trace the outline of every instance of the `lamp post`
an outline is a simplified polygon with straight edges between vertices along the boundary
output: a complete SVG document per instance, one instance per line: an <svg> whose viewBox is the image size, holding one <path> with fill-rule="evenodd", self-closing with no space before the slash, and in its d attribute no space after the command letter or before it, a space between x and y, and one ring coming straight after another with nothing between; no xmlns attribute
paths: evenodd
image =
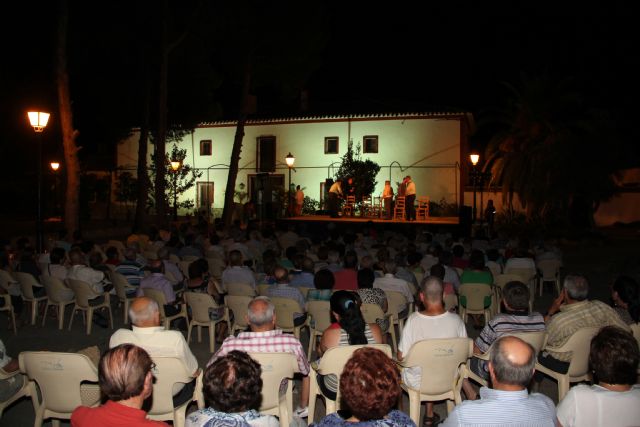
<svg viewBox="0 0 640 427"><path fill-rule="evenodd" d="M57 182L58 180L58 176L57 172L60 167L60 163L55 161L51 161L53 162L50 162L50 166L53 172L54 176L53 196L54 198L54 216L58 216L58 194L57 196L58 188Z"/></svg>
<svg viewBox="0 0 640 427"><path fill-rule="evenodd" d="M172 160L170 163L174 176L173 177L173 221L177 221L178 217L177 212L177 176L180 169L182 165L180 161L176 161Z"/></svg>
<svg viewBox="0 0 640 427"><path fill-rule="evenodd" d="M479 154L472 152L470 155L470 159L473 166L471 176L472 176L473 192L473 223L475 223L477 218L476 200L477 184L478 176L476 166L479 160Z"/></svg>
<svg viewBox="0 0 640 427"><path fill-rule="evenodd" d="M36 232L36 245L38 253L42 253L43 247L43 232L42 209L42 200L41 202L42 188L42 133L48 122L50 114L45 112L28 112L28 117L31 125L38 136L38 153L37 176L38 183L37 192L37 209Z"/></svg>
<svg viewBox="0 0 640 427"><path fill-rule="evenodd" d="M289 152L285 159L287 165L289 170L289 196L288 215L289 217L293 216L292 212L293 202L292 204L293 196L291 189L291 171L293 166L295 162L295 157Z"/></svg>

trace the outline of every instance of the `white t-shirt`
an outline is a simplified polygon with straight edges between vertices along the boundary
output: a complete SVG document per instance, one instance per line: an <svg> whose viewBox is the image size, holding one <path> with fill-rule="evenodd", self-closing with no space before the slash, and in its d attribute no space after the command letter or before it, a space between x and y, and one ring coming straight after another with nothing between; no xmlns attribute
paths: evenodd
<svg viewBox="0 0 640 427"><path fill-rule="evenodd" d="M640 385L636 384L629 391L623 392L610 391L598 385L578 385L571 388L565 397L557 406L557 417L563 427L582 426L593 426L622 427L640 425Z"/></svg>
<svg viewBox="0 0 640 427"><path fill-rule="evenodd" d="M461 318L456 314L448 312L435 316L427 316L419 312L414 312L407 320L404 326L398 350L405 356L416 342L428 339L467 337L467 333L465 325ZM413 388L419 388L421 379L421 369L417 367L403 369L402 375L404 382Z"/></svg>

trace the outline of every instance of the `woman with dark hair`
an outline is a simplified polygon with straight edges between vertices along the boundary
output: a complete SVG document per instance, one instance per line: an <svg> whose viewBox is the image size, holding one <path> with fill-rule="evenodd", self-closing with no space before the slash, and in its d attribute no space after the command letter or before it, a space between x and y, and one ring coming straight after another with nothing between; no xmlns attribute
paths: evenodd
<svg viewBox="0 0 640 427"><path fill-rule="evenodd" d="M324 418L315 425L320 427L347 426L357 422L359 426L393 427L416 426L408 415L393 408L397 405L398 400L401 396L400 378L398 369L394 362L380 350L366 347L356 350L347 362L340 378L340 386L343 409Z"/></svg>
<svg viewBox="0 0 640 427"><path fill-rule="evenodd" d="M362 315L357 295L350 291L340 290L334 292L330 300L332 323L323 333L318 351L321 356L329 348L340 346L382 343L382 333L380 327L374 323L366 324ZM331 375L323 376L318 374L318 383L324 395L333 400L336 398L338 382L335 376Z"/></svg>
<svg viewBox="0 0 640 427"><path fill-rule="evenodd" d="M491 272L485 265L484 253L479 250L473 250L470 256L469 263L469 267L465 269L460 278L460 284L471 283L483 283L491 286L494 280Z"/></svg>
<svg viewBox="0 0 640 427"><path fill-rule="evenodd" d="M627 324L631 324L640 322L640 290L637 282L632 278L628 276L619 276L612 285L612 297L614 309Z"/></svg>
<svg viewBox="0 0 640 427"><path fill-rule="evenodd" d="M640 360L640 351L636 340L631 333L615 326L608 326L602 328L592 340L590 346L589 363L597 383L593 385L577 385L572 387L557 407L558 426L563 427L592 425L613 427L622 426L638 425L640 418L640 385L636 384L637 372Z"/></svg>
<svg viewBox="0 0 640 427"><path fill-rule="evenodd" d="M235 350L230 352L225 356L218 358L204 370L203 383L203 394L208 407L191 413L186 420L185 427L231 427L235 426L274 427L280 426L278 421L273 415L262 415L258 412L262 394L261 366L246 353Z"/></svg>
<svg viewBox="0 0 640 427"><path fill-rule="evenodd" d="M374 288L373 284L375 280L375 274L373 270L369 268L363 268L358 271L357 276L358 289L357 292L362 303L375 304L379 306L386 314L388 307L388 302L384 290L380 288ZM389 327L389 323L388 319L376 319L376 322L382 331L386 332Z"/></svg>
<svg viewBox="0 0 640 427"><path fill-rule="evenodd" d="M334 273L327 269L321 269L316 272L314 276L314 283L315 289L310 289L307 294L306 301L329 301L331 297L332 293L332 289L335 283L335 278L333 274Z"/></svg>

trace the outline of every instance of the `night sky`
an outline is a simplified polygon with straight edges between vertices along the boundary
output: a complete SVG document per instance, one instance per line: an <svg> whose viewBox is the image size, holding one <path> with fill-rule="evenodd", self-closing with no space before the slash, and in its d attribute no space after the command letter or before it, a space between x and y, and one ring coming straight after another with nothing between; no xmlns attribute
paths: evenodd
<svg viewBox="0 0 640 427"><path fill-rule="evenodd" d="M433 111L470 111L480 117L485 110L502 106L507 93L502 82L518 85L521 73L534 76L544 73L558 79L570 79L592 105L615 112L623 122L632 122L638 91L638 50L634 42L636 25L632 2L607 2L572 4L565 2L484 2L476 1L363 3L365 2L323 2L322 19L326 34L326 43L306 84L310 101L309 114ZM56 2L16 3L16 12L3 14L2 34L5 47L0 75L0 155L18 158L9 169L18 171L33 152L33 136L26 120L25 109L32 107L46 108L54 112L54 127L47 130L47 155L60 157L62 153L55 113L57 105L52 63L56 20ZM102 35L109 35L110 46L101 45L101 57L81 72L71 69L71 86L76 124L86 139L82 141L85 161L98 154L109 152L94 134L97 128L106 129L116 109L111 108L108 114L95 110L105 120L98 125L85 121L92 100L99 96L98 86L131 92L134 80L127 70L129 65L108 57L132 46L133 42L125 38L135 23L130 7L144 8L143 2L115 2L108 5L92 4L79 11L79 2L71 2L73 29L70 33L70 68L83 56L91 57L93 43ZM258 113L264 115L295 115L301 112L284 103L267 88L258 90ZM222 116L232 117L237 104L237 88L228 77L214 94L221 106ZM123 110L131 101L121 95L120 104Z"/></svg>

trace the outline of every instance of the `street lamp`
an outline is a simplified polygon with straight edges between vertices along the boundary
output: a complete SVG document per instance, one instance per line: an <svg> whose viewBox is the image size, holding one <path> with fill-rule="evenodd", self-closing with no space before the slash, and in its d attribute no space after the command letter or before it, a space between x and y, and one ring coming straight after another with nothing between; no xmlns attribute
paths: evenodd
<svg viewBox="0 0 640 427"><path fill-rule="evenodd" d="M473 189L473 222L475 223L477 218L476 199L477 186L478 176L476 166L479 160L479 154L472 152L469 157L471 162L473 166L471 175L472 179Z"/></svg>
<svg viewBox="0 0 640 427"><path fill-rule="evenodd" d="M173 221L177 221L178 217L177 212L177 178L178 172L182 165L181 161L177 161L171 160L170 164L174 174L173 179L173 200Z"/></svg>
<svg viewBox="0 0 640 427"><path fill-rule="evenodd" d="M50 114L45 112L28 112L28 117L31 125L38 136L38 155L37 176L38 180L37 195L37 210L36 233L36 244L38 253L42 253L43 247L43 233L42 210L42 204L41 200L42 190L42 133L48 122Z"/></svg>
<svg viewBox="0 0 640 427"><path fill-rule="evenodd" d="M60 163L58 162L52 161L51 163L50 161L50 166L53 172L54 176L53 196L54 198L54 216L58 216L58 182L57 184L58 178L57 171L58 171L60 167Z"/></svg>
<svg viewBox="0 0 640 427"><path fill-rule="evenodd" d="M293 216L292 210L293 204L293 194L291 190L291 171L293 166L295 162L295 157L289 152L285 159L287 165L289 170L289 201L288 212L290 217Z"/></svg>

